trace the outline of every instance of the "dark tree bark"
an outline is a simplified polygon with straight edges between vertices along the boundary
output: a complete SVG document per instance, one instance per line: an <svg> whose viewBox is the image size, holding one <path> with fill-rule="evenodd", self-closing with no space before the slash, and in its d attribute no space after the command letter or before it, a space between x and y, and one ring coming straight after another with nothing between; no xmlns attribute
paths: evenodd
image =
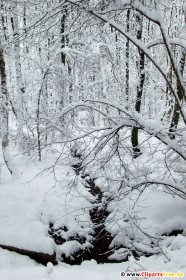
<svg viewBox="0 0 186 280"><path fill-rule="evenodd" d="M65 29L66 18L67 12L65 7L62 12L61 21L61 48L62 50L65 46L66 44L65 40L66 42ZM61 52L61 63L65 65L66 63L66 56L64 52Z"/></svg>
<svg viewBox="0 0 186 280"><path fill-rule="evenodd" d="M63 7L62 13L61 16L60 26L61 40L61 62L65 67L66 63L66 55L62 50L66 45L65 27L66 23L67 10L66 7ZM64 79L63 83L62 90L59 103L60 105L60 110L62 111L64 107L65 103L66 87L66 83ZM64 122L64 117L60 116L60 122L62 126ZM60 1L61 3L61 0Z"/></svg>
<svg viewBox="0 0 186 280"><path fill-rule="evenodd" d="M24 249L19 248L14 246L4 245L0 244L0 248L8 250L14 252L19 253L19 254L27 256L31 258L37 262L43 264L43 265L47 265L48 262L56 263L56 255L54 252L52 255L45 253L41 252L37 252Z"/></svg>

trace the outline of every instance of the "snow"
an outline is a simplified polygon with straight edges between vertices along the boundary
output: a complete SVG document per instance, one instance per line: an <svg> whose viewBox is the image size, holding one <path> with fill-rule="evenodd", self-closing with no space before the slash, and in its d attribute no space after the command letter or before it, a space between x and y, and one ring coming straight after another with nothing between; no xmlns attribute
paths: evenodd
<svg viewBox="0 0 186 280"><path fill-rule="evenodd" d="M48 262L47 265L47 273L49 274L53 272L54 270L54 265L52 263Z"/></svg>
<svg viewBox="0 0 186 280"><path fill-rule="evenodd" d="M64 245L58 246L58 250L59 249L61 254L64 255L66 256L64 257L68 257L72 255L71 254L75 253L81 250L83 250L83 247L78 241L74 240L75 241L70 241L67 243L62 244Z"/></svg>
<svg viewBox="0 0 186 280"><path fill-rule="evenodd" d="M131 256L128 262L117 264L102 264L98 265L94 260L88 261L83 262L80 266L70 266L63 263L55 266L49 263L46 267L36 264L33 261L26 257L20 256L14 253L7 253L6 250L0 250L0 279L7 280L25 280L25 275L27 280L44 280L48 279L57 280L70 280L74 279L87 280L85 279L94 280L96 279L101 280L114 280L121 279L120 272L133 271L173 271L175 272L180 271L186 273L186 268L183 264L183 261L181 267L178 263L178 259L181 257L181 253L175 256L175 260L169 263L164 261L164 258L155 256L149 258L141 257L139 261L135 261ZM186 260L183 256L181 260ZM2 258L4 262L2 266ZM175 279L170 277L169 279Z"/></svg>
<svg viewBox="0 0 186 280"><path fill-rule="evenodd" d="M110 206L111 213L108 218L108 229L113 233L118 233L112 242L112 246L115 245L123 244L127 245L127 241L126 234L131 230L129 226L128 220L133 217L134 220L139 221L139 225L142 230L151 236L157 237L161 235L170 233L174 230L178 229L186 231L186 208L185 201L178 197L169 196L165 193L161 191L155 191L151 189L147 189L140 197L136 204L136 199L139 195L137 191L131 196L130 201L127 198L123 200L111 203ZM125 204L125 213L128 213L129 217L124 217L122 212L122 211ZM113 217L119 222L116 223L114 222ZM124 228L122 233L121 228Z"/></svg>
<svg viewBox="0 0 186 280"><path fill-rule="evenodd" d="M87 1L68 0L57 4L52 1L32 3L20 7L20 17L15 17L6 1L3 2L2 19L8 19L3 22L2 43L2 60L5 52L5 63L2 61L2 92L5 85L9 102L3 103L2 123L11 116L6 128L10 137L9 146L0 152L0 274L0 279L31 279L35 280L52 279L121 279L121 271L186 271L186 192L185 187L186 133L182 123L185 115L185 106L178 94L178 85L184 88L179 69L180 50L186 47L183 12L181 4L168 7L159 1L120 0L104 1L104 7L97 1L89 1L90 7L82 4ZM126 261L119 264L98 264L95 260L85 261L80 266L71 266L64 263L65 259L74 260L77 253L91 250L94 238L99 238L96 228L96 222L98 230L106 229L109 233L107 249L111 255L109 261ZM2 247L17 247L26 251L33 251L49 254L56 254L57 266L49 262L45 267L26 257L1 248ZM139 84L139 50L145 54L145 70L141 72L145 77L140 113L135 112L136 88ZM170 139L168 120L171 116L169 108L175 99L181 108L181 116L175 139ZM131 144L131 127L137 127L139 134L140 152L138 158L134 158L134 150ZM42 163L36 160L39 141L41 143ZM143 23L137 24L136 12L143 16ZM136 39L136 32L143 28L142 40ZM61 63L60 54L63 54L68 63ZM22 40L16 43L16 38L19 33L23 35ZM133 255L135 251L141 256L137 261ZM163 42L165 47L150 48ZM164 93L173 92L168 101ZM81 171L75 168L75 164L81 164ZM105 250L103 253L98 250L98 255L107 256ZM171 44L179 45L173 52ZM135 12L130 14L125 12L131 8ZM14 20L17 33L12 29ZM173 75L177 73L178 83ZM128 54L128 41L131 49ZM17 151L15 142L20 145ZM67 12L71 6L72 14ZM26 154L20 158L21 151ZM75 158L76 148L79 155ZM64 39L61 43L61 31ZM91 211L98 209L98 214Z"/></svg>
<svg viewBox="0 0 186 280"><path fill-rule="evenodd" d="M40 265L36 263L36 262L32 260L28 257L27 256L23 256L19 254L5 250L0 248L0 272L1 274L2 270L6 270L8 269L14 271L12 270L18 269L22 269L26 267L26 268L31 267L36 267Z"/></svg>
<svg viewBox="0 0 186 280"><path fill-rule="evenodd" d="M70 166L68 168L64 166L61 172L61 167L55 171L55 179L53 173L42 173L43 169L48 169L53 164L53 160L51 156L50 160L37 165L29 165L25 169L25 161L22 165L22 177L13 177L0 185L0 221L3 226L0 230L0 244L3 245L17 247L25 250L46 253L52 255L56 250L56 246L54 241L48 234L49 228L49 224L52 223L56 229L66 227L68 228L68 232L64 231L61 232L61 237L67 240L70 236L80 234L85 237L87 244L91 240L92 226L89 215L89 210L91 206L90 202L94 201L93 196L84 188L80 181L77 181L75 173ZM71 249L75 252L74 243Z"/></svg>
<svg viewBox="0 0 186 280"><path fill-rule="evenodd" d="M79 266L70 266L60 262L56 267L49 263L45 268L26 257L0 248L0 279L6 280L8 279L23 280L27 274L27 279L37 280L50 279L57 280L62 278L66 280L75 278L84 279L121 279L120 273L133 266L135 270L143 269L150 271L186 271L186 235L170 236L162 236L160 235L179 229L186 233L186 208L185 201L177 196L166 195L162 188L149 187L139 196L139 191L135 190L128 196L117 199L109 203L110 214L106 222L107 228L114 237L110 249L117 245L127 245L128 249L122 248L113 252L109 260L120 260L130 253L131 243L128 236L135 236L134 244L137 249L151 253L157 252L158 254L148 258L142 256L139 261L134 260L117 264L97 264L95 260L85 261ZM18 159L19 167L22 171L22 176L9 178L0 184L0 220L3 225L0 230L0 244L19 247L26 250L32 250L51 254L55 251L60 260L60 256L70 257L78 251L91 246L92 224L89 215L90 208L95 199L83 185L83 180L77 178L69 163L69 159L65 157L61 159L66 164L56 167L55 174L41 171L52 166L55 160L52 156L40 163L27 165ZM61 245L56 246L48 233L50 222L57 230L65 227L69 230L61 230L61 237L68 241ZM106 178L98 176L96 182L109 196L111 189ZM152 249L149 240L141 231L155 238L160 236L159 246ZM80 234L87 240L82 244L74 240L69 241L70 236ZM139 160L143 168L142 173L145 174L145 153ZM159 126L151 119L148 126L158 130ZM113 191L117 198L116 186L114 184ZM134 226L135 221L142 231L138 230ZM136 182L140 183L139 177ZM115 164L113 171L117 168Z"/></svg>
<svg viewBox="0 0 186 280"><path fill-rule="evenodd" d="M37 168L30 165L28 169L22 170L24 177L10 179L6 182L0 185L0 219L3 226L0 231L0 243L13 246L18 246L23 249L40 251L52 254L55 249L58 254L62 254L67 257L74 253L78 250L90 245L89 240L92 228L88 213L90 205L90 201L94 201L92 196L83 188L81 182L77 181L74 188L71 184L72 180L77 180L74 174L67 166L62 169L56 170L57 184L49 172L35 176L38 171L50 165L46 162L38 164ZM0 279L6 280L10 279L19 280L25 280L25 274L28 280L43 280L50 279L57 280L61 279L68 280L78 278L82 280L87 279L109 280L121 279L120 273L127 270L132 266L134 270L161 271L181 271L186 273L186 237L181 235L174 237L164 237L160 244L161 248L164 253L147 258L142 256L139 261L133 259L119 264L97 264L95 260L85 261L79 266L73 266L67 265L62 262L55 266L50 263L45 267L36 263L29 258L6 250L0 249ZM137 215L141 218L140 227L149 234L155 236L172 231L179 228L185 230L186 226L185 218L186 214L186 208L185 201L180 198L167 195L159 189L155 190L149 188L140 198L135 207L129 205L129 201L125 200L117 201L110 204L110 208L117 210L113 214L117 221L113 226L109 220L109 225L112 229L112 233L120 232L113 241L122 244L127 241L125 233L121 234L121 227L127 225L127 215L125 223L122 222L124 205L130 215ZM69 241L61 245L56 248L53 241L48 235L48 226L51 221L56 229L63 226L67 226L69 230L61 233L63 238L68 239L69 235L81 233L87 240L84 246L76 241ZM124 248L117 251L110 257L110 260L119 259L128 254L128 250ZM103 178L99 178L96 182L103 185L103 189L107 188L106 184ZM136 190L130 200L135 202L135 197L138 195ZM145 240L143 235L137 232L138 239ZM138 243L137 246L142 248L142 244ZM50 158L50 164L54 161Z"/></svg>
<svg viewBox="0 0 186 280"><path fill-rule="evenodd" d="M53 254L54 250L54 242L47 235L47 225L41 221L38 206L41 205L41 198L38 197L36 190L32 190L32 193L30 193L30 189L23 185L13 182L11 181L12 185L8 183L0 186L1 197L0 200L0 219L3 226L0 230L0 243L3 245L13 246L18 247L22 249L33 250L46 253Z"/></svg>
<svg viewBox="0 0 186 280"><path fill-rule="evenodd" d="M31 251L46 253L50 254L51 256L54 252L54 243L52 239L48 237L44 236L37 236L36 238L35 234L39 232L35 232L28 234L21 230L16 232L14 229L14 231L9 233L7 229L8 228L5 228L5 232L2 228L0 231L0 239L1 245L11 246L20 248L21 249L25 249Z"/></svg>
<svg viewBox="0 0 186 280"><path fill-rule="evenodd" d="M169 233L175 229L186 229L186 219L185 221L186 213L186 205L184 200L180 198L176 198L171 196L167 196L164 192L158 191L160 192L148 190L141 198L141 202L142 201L146 200L146 204L145 209L141 210L143 219L142 220L141 227L146 228L151 235ZM150 221L154 221L151 223Z"/></svg>

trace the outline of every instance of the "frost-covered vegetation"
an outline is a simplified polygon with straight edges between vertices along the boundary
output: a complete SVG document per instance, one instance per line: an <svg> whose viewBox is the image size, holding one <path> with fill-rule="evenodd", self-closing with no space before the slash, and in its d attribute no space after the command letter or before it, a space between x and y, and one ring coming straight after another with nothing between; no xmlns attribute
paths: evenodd
<svg viewBox="0 0 186 280"><path fill-rule="evenodd" d="M46 273L56 273L56 280L60 274L61 265L80 265L80 270L89 267L99 267L95 263L116 263L107 267L122 268L117 262L123 262L125 269L135 270L166 269L171 268L186 270L186 259L182 257L186 254L186 202L186 92L185 88L186 76L185 66L186 52L186 8L184 0L135 0L131 1L125 0L80 1L76 0L31 0L23 1L1 0L0 21L0 39L1 145L0 161L1 165L0 186L0 257L6 262L0 261L0 268L9 267L12 261L17 267L15 254L26 255L18 257L24 266L37 265L26 257L30 257L40 264L48 265ZM35 277L40 277L41 271L39 267ZM55 272L51 263L59 265ZM67 278L74 277L70 273Z"/></svg>

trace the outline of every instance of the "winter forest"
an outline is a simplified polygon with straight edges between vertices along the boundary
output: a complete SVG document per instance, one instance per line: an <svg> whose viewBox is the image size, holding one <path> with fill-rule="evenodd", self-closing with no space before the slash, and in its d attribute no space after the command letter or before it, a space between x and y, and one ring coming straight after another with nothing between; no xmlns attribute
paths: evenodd
<svg viewBox="0 0 186 280"><path fill-rule="evenodd" d="M0 201L0 280L25 280L25 273L28 280L60 279L71 280L77 277L81 279L115 280L124 278L124 272L180 272L182 279L186 279L186 67L186 4L184 0L0 0ZM126 279L149 279L139 274ZM160 279L159 275L154 275L154 279ZM175 279L172 273L168 279Z"/></svg>

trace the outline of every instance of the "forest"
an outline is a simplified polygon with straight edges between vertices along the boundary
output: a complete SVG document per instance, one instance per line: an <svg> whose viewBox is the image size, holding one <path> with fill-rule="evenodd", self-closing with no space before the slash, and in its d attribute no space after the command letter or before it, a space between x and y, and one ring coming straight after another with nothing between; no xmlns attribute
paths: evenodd
<svg viewBox="0 0 186 280"><path fill-rule="evenodd" d="M149 279L145 274L127 275L126 273L154 272L153 279L160 279L157 273L167 271L169 279L177 277L186 277L186 75L186 4L184 0L0 0L0 194L0 278L4 280L23 280L26 272L28 280L60 279L71 280L78 276L80 280L91 279L119 279L130 276L126 279ZM178 272L182 274L172 275Z"/></svg>

